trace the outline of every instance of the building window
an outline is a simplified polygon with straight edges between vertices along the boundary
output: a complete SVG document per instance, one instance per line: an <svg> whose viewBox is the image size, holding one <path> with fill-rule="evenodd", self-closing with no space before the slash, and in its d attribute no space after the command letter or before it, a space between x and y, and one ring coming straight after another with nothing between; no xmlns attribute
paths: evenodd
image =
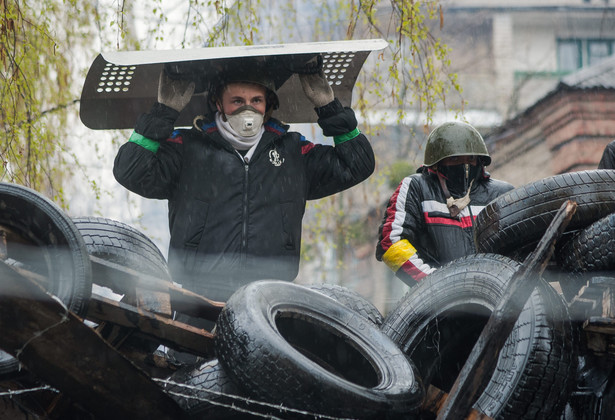
<svg viewBox="0 0 615 420"><path fill-rule="evenodd" d="M558 70L564 72L570 72L582 67L582 56L581 41L577 40L558 40Z"/></svg>
<svg viewBox="0 0 615 420"><path fill-rule="evenodd" d="M588 65L596 64L612 54L613 50L612 49L613 41L599 40L595 41L587 41L588 61Z"/></svg>
<svg viewBox="0 0 615 420"><path fill-rule="evenodd" d="M615 40L611 39L604 40L578 39L561 39L557 41L557 48L558 70L561 72L572 72L584 66L593 65L612 55L615 51Z"/></svg>

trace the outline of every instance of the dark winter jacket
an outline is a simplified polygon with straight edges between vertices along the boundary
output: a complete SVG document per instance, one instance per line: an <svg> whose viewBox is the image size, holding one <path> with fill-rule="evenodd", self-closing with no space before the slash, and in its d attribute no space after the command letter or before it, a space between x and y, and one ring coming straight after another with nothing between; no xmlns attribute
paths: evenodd
<svg viewBox="0 0 615 420"><path fill-rule="evenodd" d="M470 204L456 217L452 217L447 207L445 196L436 173L422 167L418 173L404 178L389 200L379 232L379 239L376 251L376 258L389 266L399 278L409 285L412 285L439 267L457 258L475 253L473 234L473 224L477 215L491 200L514 188L511 184L490 178L486 172L473 184L470 194Z"/></svg>
<svg viewBox="0 0 615 420"><path fill-rule="evenodd" d="M140 117L130 141L121 147L115 159L114 174L120 184L144 197L168 200L170 233L169 266L174 280L213 300L225 300L240 286L255 279L272 279L293 280L298 272L300 252L302 220L307 200L321 198L354 186L368 177L374 170L374 155L367 138L359 133L353 111L336 101L316 110L325 135L334 136L335 146L310 143L299 133L287 131L289 127L271 118L265 125L265 131L249 163L221 136L213 119L199 120L192 129L172 130L178 112L157 103L150 113Z"/></svg>
<svg viewBox="0 0 615 420"><path fill-rule="evenodd" d="M605 148L598 166L598 169L615 169L615 140L609 143Z"/></svg>

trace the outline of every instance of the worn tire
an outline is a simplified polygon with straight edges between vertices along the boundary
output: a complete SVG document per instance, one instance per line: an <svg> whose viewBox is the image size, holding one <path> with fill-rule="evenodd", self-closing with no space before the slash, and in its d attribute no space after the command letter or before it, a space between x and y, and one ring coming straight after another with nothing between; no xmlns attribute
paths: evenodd
<svg viewBox="0 0 615 420"><path fill-rule="evenodd" d="M247 284L233 294L218 318L215 345L220 362L235 382L256 399L314 413L346 417L371 418L393 418L399 415L410 417L419 407L423 394L421 382L415 375L414 366L391 340L386 337L375 325L353 311L321 293L289 282L266 280Z"/></svg>
<svg viewBox="0 0 615 420"><path fill-rule="evenodd" d="M205 418L211 420L220 420L245 418L245 413L234 409L228 406L241 408L245 407L245 400L244 393L236 386L216 359L190 366L183 367L171 375L164 384L163 388L191 418ZM246 408L254 410L254 406Z"/></svg>
<svg viewBox="0 0 615 420"><path fill-rule="evenodd" d="M348 288L342 286L331 284L310 284L305 286L319 292L334 299L335 300L358 313L379 327L382 323L383 317L380 311L367 299L358 293Z"/></svg>
<svg viewBox="0 0 615 420"><path fill-rule="evenodd" d="M88 254L164 280L170 281L170 276L166 260L162 253L152 240L143 233L127 224L107 218L97 217L75 217L73 221L83 237Z"/></svg>
<svg viewBox="0 0 615 420"><path fill-rule="evenodd" d="M78 230L70 218L53 202L32 189L16 184L0 183L0 226L7 230L7 262L17 265L48 278L48 291L60 299L68 309L79 316L84 316L87 312L92 286L92 272L88 254L83 240ZM19 370L19 362L7 353L0 351L0 376L11 375Z"/></svg>
<svg viewBox="0 0 615 420"><path fill-rule="evenodd" d="M579 368L577 375L577 387L569 399L562 416L560 420L612 420L615 406L615 364L613 360L600 355L596 355L589 349L583 347L582 357L580 357Z"/></svg>
<svg viewBox="0 0 615 420"><path fill-rule="evenodd" d="M579 172L560 174L536 181L514 189L498 197L488 204L477 216L475 224L475 239L478 252L489 253L496 253L517 258L523 258L533 249L544 233L563 203L569 199L577 202L577 210L567 227L568 232L582 229L599 219L615 211L615 170L588 170Z"/></svg>
<svg viewBox="0 0 615 420"><path fill-rule="evenodd" d="M456 260L426 277L406 295L394 310L385 317L382 329L415 363L426 386L432 384L448 393L496 305L502 296L510 279L519 266L515 261L500 255L478 254ZM576 337L564 302L548 283L541 281L529 299L499 355L496 370L473 407L492 418L501 419L555 419L562 411L573 384L576 362Z"/></svg>
<svg viewBox="0 0 615 420"><path fill-rule="evenodd" d="M560 265L567 270L573 272L607 271L615 269L615 212L596 221L586 228L574 234L575 235L556 250L556 257Z"/></svg>
<svg viewBox="0 0 615 420"><path fill-rule="evenodd" d="M161 280L170 282L171 280L166 260L159 249L150 238L138 230L125 223L102 217L77 217L72 219L83 238L88 254L105 260L157 278ZM127 345L153 352L160 344L135 335L135 329L111 325L106 325L98 332L114 346L123 346ZM122 302L134 304L135 296L126 295L122 298Z"/></svg>

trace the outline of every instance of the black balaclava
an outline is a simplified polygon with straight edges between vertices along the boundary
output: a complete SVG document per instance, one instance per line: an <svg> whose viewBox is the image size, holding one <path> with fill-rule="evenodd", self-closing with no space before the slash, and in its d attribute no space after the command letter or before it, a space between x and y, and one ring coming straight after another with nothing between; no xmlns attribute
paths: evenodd
<svg viewBox="0 0 615 420"><path fill-rule="evenodd" d="M480 161L475 165L465 164L445 166L446 165L438 165L438 172L444 176L446 181L446 185L451 195L455 198L459 198L466 195L471 182L477 179L483 170L483 166Z"/></svg>

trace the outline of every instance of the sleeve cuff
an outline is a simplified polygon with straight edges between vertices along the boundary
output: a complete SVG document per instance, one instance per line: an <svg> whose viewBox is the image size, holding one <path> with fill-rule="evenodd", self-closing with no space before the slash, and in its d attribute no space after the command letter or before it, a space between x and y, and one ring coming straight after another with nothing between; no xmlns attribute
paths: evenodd
<svg viewBox="0 0 615 420"><path fill-rule="evenodd" d="M129 142L133 142L147 150L152 151L150 152L156 153L159 147L160 147L160 143L135 132L134 131L129 139Z"/></svg>
<svg viewBox="0 0 615 420"><path fill-rule="evenodd" d="M176 110L164 104L157 102L155 102L150 111L152 115L165 120L170 121L172 125L178 118L180 113Z"/></svg>
<svg viewBox="0 0 615 420"><path fill-rule="evenodd" d="M314 108L319 119L323 118L327 118L333 116L342 112L344 108L339 100L336 97L333 101L321 107Z"/></svg>
<svg viewBox="0 0 615 420"><path fill-rule="evenodd" d="M354 130L348 133L342 135L334 136L334 145L338 145L347 141L355 138L360 134L360 130L356 127Z"/></svg>

